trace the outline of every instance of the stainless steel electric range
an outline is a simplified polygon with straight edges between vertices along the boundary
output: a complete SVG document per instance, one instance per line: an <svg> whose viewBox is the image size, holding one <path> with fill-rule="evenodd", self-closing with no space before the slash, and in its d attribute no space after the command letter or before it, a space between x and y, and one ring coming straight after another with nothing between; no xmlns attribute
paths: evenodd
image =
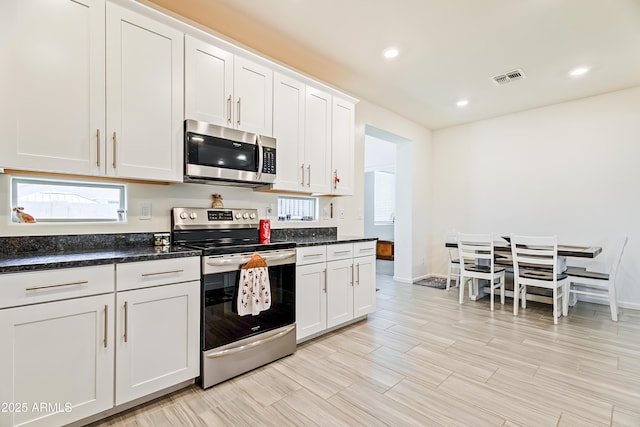
<svg viewBox="0 0 640 427"><path fill-rule="evenodd" d="M172 242L174 246L180 246L202 250L201 323L201 376L199 380L202 387L206 388L295 352L296 346L295 315L295 262L296 258L295 243L287 242L262 244L259 240L259 217L256 209L236 209L172 208ZM262 256L267 262L271 292L271 308L256 315L239 315L236 302L239 289L240 268L256 253Z"/></svg>

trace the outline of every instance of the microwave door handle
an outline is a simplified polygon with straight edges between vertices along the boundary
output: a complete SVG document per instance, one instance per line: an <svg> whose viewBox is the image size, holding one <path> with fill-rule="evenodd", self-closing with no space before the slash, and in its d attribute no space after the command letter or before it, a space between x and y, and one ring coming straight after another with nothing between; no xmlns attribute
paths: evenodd
<svg viewBox="0 0 640 427"><path fill-rule="evenodd" d="M258 148L258 169L256 179L261 181L262 175L264 158L262 141L260 135L256 135L256 141Z"/></svg>

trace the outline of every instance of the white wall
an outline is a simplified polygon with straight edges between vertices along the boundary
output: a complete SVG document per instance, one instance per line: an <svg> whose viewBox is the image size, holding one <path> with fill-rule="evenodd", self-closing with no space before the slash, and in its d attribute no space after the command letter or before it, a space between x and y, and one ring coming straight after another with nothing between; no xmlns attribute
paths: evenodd
<svg viewBox="0 0 640 427"><path fill-rule="evenodd" d="M629 234L629 242L622 262L617 285L618 299L623 306L640 308L639 264L640 248L640 198L638 194L640 179L640 87L630 89L437 131L433 135L432 178L434 182L431 250L433 255L432 273L442 274L446 272L446 253L443 246L443 236L449 231L537 234L557 234L560 243L583 245L604 245L605 251L598 259L607 260L610 246L622 235Z"/></svg>
<svg viewBox="0 0 640 427"><path fill-rule="evenodd" d="M431 161L431 131L390 111L362 99L356 106L355 147L355 195L348 200L339 200L350 214L355 211L355 215L348 215L346 220L338 220L339 233L349 231L351 235L364 235L364 215L362 210L364 205L364 154L365 126L368 125L398 136L411 142L397 144L397 171L396 178L400 185L400 191L396 198L395 251L394 279L401 281L411 282L427 275L430 270L429 262L430 258L429 243L431 235L429 202L431 197L431 176L429 168Z"/></svg>

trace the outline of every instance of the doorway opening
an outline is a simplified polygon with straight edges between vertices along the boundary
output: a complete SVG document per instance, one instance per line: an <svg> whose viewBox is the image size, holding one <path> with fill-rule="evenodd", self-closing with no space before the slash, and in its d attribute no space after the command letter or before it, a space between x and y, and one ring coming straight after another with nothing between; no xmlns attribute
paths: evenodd
<svg viewBox="0 0 640 427"><path fill-rule="evenodd" d="M378 245L376 265L377 273L383 275L394 276L395 270L395 250L397 230L397 204L399 180L396 173L398 165L398 144L407 141L402 138L385 131L367 125L365 129L364 160L364 230L365 237L378 237Z"/></svg>

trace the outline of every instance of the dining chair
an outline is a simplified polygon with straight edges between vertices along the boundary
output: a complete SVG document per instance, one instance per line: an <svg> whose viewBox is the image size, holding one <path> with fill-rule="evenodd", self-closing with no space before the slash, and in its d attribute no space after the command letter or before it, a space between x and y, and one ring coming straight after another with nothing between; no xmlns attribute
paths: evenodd
<svg viewBox="0 0 640 427"><path fill-rule="evenodd" d="M494 255L493 236L490 234L468 234L458 233L457 236L459 263L460 272L459 277L459 303L462 304L464 299L464 288L468 281L472 281L469 285L469 296L473 294L472 287L474 288L477 295L478 280L485 280L489 282L490 294L490 310L494 311L494 296L496 288L500 288L500 298L501 304L505 304L505 267L499 267L494 265Z"/></svg>
<svg viewBox="0 0 640 427"><path fill-rule="evenodd" d="M510 238L513 262L514 286L513 293L514 315L518 315L518 300L521 299L522 308L526 309L526 293L528 285L552 290L554 324L558 324L559 310L565 317L568 313L569 280L567 274L558 271L558 259L557 236L521 236L512 234Z"/></svg>
<svg viewBox="0 0 640 427"><path fill-rule="evenodd" d="M575 267L570 267L566 270L569 277L570 295L586 295L601 298L608 299L611 313L611 317L613 321L618 321L618 315L615 282L619 266L628 240L626 235L617 247L610 264L608 273L594 271L587 268Z"/></svg>
<svg viewBox="0 0 640 427"><path fill-rule="evenodd" d="M459 285L460 281L460 264L458 254L458 249L454 247L446 247L448 256L448 265L446 286L446 290L449 290L451 285L452 274L455 274L456 285ZM445 237L445 242L457 241L457 236L449 236Z"/></svg>

